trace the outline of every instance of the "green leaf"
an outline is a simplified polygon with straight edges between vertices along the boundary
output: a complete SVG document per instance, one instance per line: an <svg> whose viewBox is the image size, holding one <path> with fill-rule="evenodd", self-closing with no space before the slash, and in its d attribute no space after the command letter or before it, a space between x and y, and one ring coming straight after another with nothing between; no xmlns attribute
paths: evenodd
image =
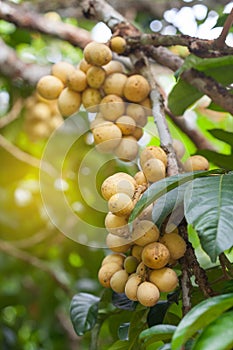
<svg viewBox="0 0 233 350"><path fill-rule="evenodd" d="M121 324L118 330L118 335L120 340L128 340L129 331L130 323L129 322Z"/></svg>
<svg viewBox="0 0 233 350"><path fill-rule="evenodd" d="M166 341L172 338L172 336L176 329L176 326L168 325L164 324L160 324L152 327L141 332L139 338L142 342L146 342L149 340L153 341L154 342L162 340L163 342L164 340Z"/></svg>
<svg viewBox="0 0 233 350"><path fill-rule="evenodd" d="M180 350L183 344L185 344L187 340L196 334L200 330L208 325L213 321L217 319L222 313L233 306L233 293L225 294L207 299L202 302L194 307L186 314L177 327L172 339L172 350Z"/></svg>
<svg viewBox="0 0 233 350"><path fill-rule="evenodd" d="M142 210L159 198L175 188L184 184L198 177L208 176L210 174L217 174L225 172L221 169L215 169L208 171L202 171L192 172L171 176L154 183L145 191L140 199L135 206L135 207L131 214L129 220L129 224L142 212Z"/></svg>
<svg viewBox="0 0 233 350"><path fill-rule="evenodd" d="M74 296L71 302L70 311L71 320L73 324L73 326L77 334L80 336L92 329L96 322L98 313L98 307L100 298L97 297L91 294L85 293L79 293Z"/></svg>
<svg viewBox="0 0 233 350"><path fill-rule="evenodd" d="M210 150L199 150L195 153L201 155L202 155L208 159L211 162L218 166L227 170L232 170L233 166L233 155L229 155L223 154Z"/></svg>
<svg viewBox="0 0 233 350"><path fill-rule="evenodd" d="M108 350L128 350L129 348L129 342L127 340L121 341L123 340L118 340L118 341L113 344L113 345L108 348Z"/></svg>
<svg viewBox="0 0 233 350"><path fill-rule="evenodd" d="M231 350L233 347L233 311L227 312L223 314L218 318L207 326L203 331L197 340L192 350Z"/></svg>
<svg viewBox="0 0 233 350"><path fill-rule="evenodd" d="M223 27L227 18L229 15L230 14L225 13L223 14L222 15L218 17L217 21L213 28L219 27Z"/></svg>
<svg viewBox="0 0 233 350"><path fill-rule="evenodd" d="M188 223L192 225L197 232L202 246L213 262L216 261L217 256L227 249L231 248L233 245L233 201L232 197L233 191L233 174L226 174L228 175L212 176L201 179L197 179L190 184L187 188L184 200L185 216Z"/></svg>
<svg viewBox="0 0 233 350"><path fill-rule="evenodd" d="M229 144L232 148L233 146L233 133L231 132L226 131L221 129L212 129L207 131L216 138L224 142Z"/></svg>

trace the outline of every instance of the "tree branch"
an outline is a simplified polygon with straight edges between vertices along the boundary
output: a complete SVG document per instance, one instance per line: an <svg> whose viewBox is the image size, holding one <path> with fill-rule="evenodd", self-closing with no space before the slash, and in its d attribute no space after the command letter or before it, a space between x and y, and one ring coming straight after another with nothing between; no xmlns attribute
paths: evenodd
<svg viewBox="0 0 233 350"><path fill-rule="evenodd" d="M0 120L0 129L3 128L9 124L16 119L17 119L23 106L23 100L20 98L18 98L13 105L11 109L8 114L7 114L3 117Z"/></svg>
<svg viewBox="0 0 233 350"><path fill-rule="evenodd" d="M21 7L16 5L11 5L8 3L4 3L0 0L0 18L9 22L14 23L18 27L36 31L40 33L57 37L60 39L68 41L72 44L79 47L84 48L87 43L91 41L91 37L89 32L81 28L78 28L72 25L57 21L50 20L39 14L35 12L26 11L22 11Z"/></svg>

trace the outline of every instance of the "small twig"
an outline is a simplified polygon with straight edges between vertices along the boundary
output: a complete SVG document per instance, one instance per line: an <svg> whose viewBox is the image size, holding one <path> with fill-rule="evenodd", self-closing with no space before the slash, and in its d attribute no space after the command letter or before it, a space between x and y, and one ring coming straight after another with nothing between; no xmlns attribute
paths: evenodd
<svg viewBox="0 0 233 350"><path fill-rule="evenodd" d="M219 256L219 260L221 265L224 276L227 279L231 279L233 276L233 268L232 263L228 260L227 256L223 253L222 252ZM230 275L231 277L228 276Z"/></svg>
<svg viewBox="0 0 233 350"><path fill-rule="evenodd" d="M0 147L4 148L7 152L11 154L12 156L20 161L25 163L33 167L37 168L46 173L50 176L53 177L59 177L59 174L57 170L50 164L44 161L34 157L31 155L23 151L19 148L13 144L0 134Z"/></svg>
<svg viewBox="0 0 233 350"><path fill-rule="evenodd" d="M0 119L0 128L2 128L6 126L16 119L17 119L23 106L23 100L20 98L18 98L11 108L10 112Z"/></svg>
<svg viewBox="0 0 233 350"><path fill-rule="evenodd" d="M192 307L191 300L191 292L192 286L190 276L191 278L190 273L188 267L187 261L186 260L186 256L181 259L180 258L182 274L180 280L182 291L182 312L184 317L189 311L190 311Z"/></svg>
<svg viewBox="0 0 233 350"><path fill-rule="evenodd" d="M227 18L224 24L222 31L220 35L215 41L215 46L220 49L222 50L222 49L225 45L226 38L233 23L233 7Z"/></svg>
<svg viewBox="0 0 233 350"><path fill-rule="evenodd" d="M37 244L42 242L42 241L46 239L56 231L55 229L46 229L48 230L44 230L37 233L31 237L27 237L29 238L13 241L10 242L16 247L22 249L27 249L33 247Z"/></svg>

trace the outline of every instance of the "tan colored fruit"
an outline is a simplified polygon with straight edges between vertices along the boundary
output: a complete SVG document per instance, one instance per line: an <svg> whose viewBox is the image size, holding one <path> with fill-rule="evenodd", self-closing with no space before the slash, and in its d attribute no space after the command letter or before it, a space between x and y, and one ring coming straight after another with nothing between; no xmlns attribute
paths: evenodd
<svg viewBox="0 0 233 350"><path fill-rule="evenodd" d="M79 110L81 103L81 94L72 90L68 88L65 88L61 93L58 99L58 107L61 114L65 117L67 117L73 114Z"/></svg>
<svg viewBox="0 0 233 350"><path fill-rule="evenodd" d="M147 180L143 172L144 171L138 171L134 176L134 177L136 181L137 185L145 185L147 184Z"/></svg>
<svg viewBox="0 0 233 350"><path fill-rule="evenodd" d="M109 75L113 73L123 73L124 69L123 65L118 61L114 60L111 61L107 64L101 67L105 69L107 75Z"/></svg>
<svg viewBox="0 0 233 350"><path fill-rule="evenodd" d="M125 288L125 294L128 298L129 299L133 301L137 301L137 292L138 288L142 281L142 277L136 274L132 275L131 275L126 283Z"/></svg>
<svg viewBox="0 0 233 350"><path fill-rule="evenodd" d="M99 67L93 66L89 68L86 74L86 77L88 85L93 88L98 89L101 87L104 82L106 74L105 70L101 67Z"/></svg>
<svg viewBox="0 0 233 350"><path fill-rule="evenodd" d="M186 249L186 244L184 240L179 234L175 233L166 233L160 238L160 242L166 246L170 253L170 257L175 260L177 260L184 256Z"/></svg>
<svg viewBox="0 0 233 350"><path fill-rule="evenodd" d="M209 168L209 164L208 160L204 157L200 155L195 155L190 157L185 161L184 166L184 168L186 172L199 171L203 170L202 171L210 169Z"/></svg>
<svg viewBox="0 0 233 350"><path fill-rule="evenodd" d="M92 65L88 63L85 59L82 59L79 64L78 68L84 72L85 74L88 70Z"/></svg>
<svg viewBox="0 0 233 350"><path fill-rule="evenodd" d="M101 266L101 267L98 272L98 279L102 286L106 288L110 288L110 280L114 273L120 270L121 270L121 268L119 264L113 262L111 263L107 263Z"/></svg>
<svg viewBox="0 0 233 350"><path fill-rule="evenodd" d="M131 246L131 244L129 240L125 238L114 235L113 235L110 233L109 233L106 238L106 244L108 248L117 253L126 253L129 249Z"/></svg>
<svg viewBox="0 0 233 350"><path fill-rule="evenodd" d="M50 12L46 12L44 15L45 18L50 20L51 21L59 22L62 21L61 17L57 12L53 11L48 11Z"/></svg>
<svg viewBox="0 0 233 350"><path fill-rule="evenodd" d="M131 255L132 256L127 256L124 261L124 268L126 271L126 272L130 274L135 272L139 263L139 262L136 257L135 257Z"/></svg>
<svg viewBox="0 0 233 350"><path fill-rule="evenodd" d="M127 76L125 74L121 73L115 73L108 75L104 82L103 89L106 95L112 94L120 96L124 96L123 95L124 86L127 80Z"/></svg>
<svg viewBox="0 0 233 350"><path fill-rule="evenodd" d="M147 220L152 221L152 215L153 207L153 203L151 204L147 207L138 215L138 219L143 220Z"/></svg>
<svg viewBox="0 0 233 350"><path fill-rule="evenodd" d="M64 87L64 85L61 80L54 76L50 75L46 75L39 80L37 84L37 92L44 98L50 100L57 99L62 91Z"/></svg>
<svg viewBox="0 0 233 350"><path fill-rule="evenodd" d="M120 265L122 269L123 267L124 260L126 256L124 254L118 253L112 253L108 255L102 260L102 266L108 263L116 263Z"/></svg>
<svg viewBox="0 0 233 350"><path fill-rule="evenodd" d="M155 305L158 301L160 297L160 294L158 289L153 283L146 281L142 283L141 283L138 288L137 291L137 300L143 305L147 307L151 307Z"/></svg>
<svg viewBox="0 0 233 350"><path fill-rule="evenodd" d="M104 118L110 121L116 121L120 116L124 114L125 106L125 105L121 97L120 97L116 95L112 94L106 96L101 100L99 108L100 108L100 111Z"/></svg>
<svg viewBox="0 0 233 350"><path fill-rule="evenodd" d="M137 156L139 147L136 139L132 136L123 136L121 141L117 147L114 151L115 155L121 160L128 162L129 161L133 161Z"/></svg>
<svg viewBox="0 0 233 350"><path fill-rule="evenodd" d="M136 122L130 117L126 115L120 117L116 120L116 124L121 130L123 135L132 135L136 127Z"/></svg>
<svg viewBox="0 0 233 350"><path fill-rule="evenodd" d="M52 75L56 76L58 78L66 85L67 83L67 79L68 75L72 75L74 73L75 69L73 65L67 62L59 61L61 62L55 63L52 67Z"/></svg>
<svg viewBox="0 0 233 350"><path fill-rule="evenodd" d="M97 146L98 151L106 153L109 153L113 151L120 143L122 138L122 134L120 129L113 123L110 124L112 125L109 124L100 125L93 129L93 135L95 143Z"/></svg>
<svg viewBox="0 0 233 350"><path fill-rule="evenodd" d="M178 278L176 272L170 268L166 267L163 267L165 268L150 271L149 277L149 281L156 285L160 291L161 292L170 292L174 290L177 287L178 283Z"/></svg>
<svg viewBox="0 0 233 350"><path fill-rule="evenodd" d="M145 278L148 270L148 267L142 262L140 262L137 267L136 272L136 273L144 278Z"/></svg>
<svg viewBox="0 0 233 350"><path fill-rule="evenodd" d="M135 183L131 180L131 176L127 174L125 174L129 176L124 176L119 174L119 173L115 174L107 178L106 178L102 184L101 189L102 196L103 196L105 200L109 200L112 196L113 195L117 193L124 193L128 195L131 199L133 197L135 190ZM120 175L116 176L116 174Z"/></svg>
<svg viewBox="0 0 233 350"><path fill-rule="evenodd" d="M110 212L106 215L105 220L105 226L109 233L122 237L128 237L129 234L128 219L124 217L120 217Z"/></svg>
<svg viewBox="0 0 233 350"><path fill-rule="evenodd" d="M152 116L153 115L152 110L152 105L151 100L148 96L146 99L140 102L140 105L144 107L145 114L148 116Z"/></svg>
<svg viewBox="0 0 233 350"><path fill-rule="evenodd" d="M141 254L143 249L144 248L135 244L132 246L131 253L131 255L135 257L136 257L139 262L141 261Z"/></svg>
<svg viewBox="0 0 233 350"><path fill-rule="evenodd" d="M93 121L92 120L90 124L90 128L93 132L94 129L98 127L102 127L106 125L112 125L112 122L105 120L99 112L96 117Z"/></svg>
<svg viewBox="0 0 233 350"><path fill-rule="evenodd" d="M166 154L161 147L157 146L149 146L145 148L144 148L140 155L140 163L141 167L150 159L155 158L161 160L164 164L166 168L167 165L167 156Z"/></svg>
<svg viewBox="0 0 233 350"><path fill-rule="evenodd" d="M82 101L84 108L90 112L97 112L99 108L99 105L101 101L102 97L100 91L96 89L92 88L87 88L83 91L82 96Z"/></svg>
<svg viewBox="0 0 233 350"><path fill-rule="evenodd" d="M112 38L111 37L110 43L110 47L112 51L118 53L118 54L122 54L125 50L127 45L126 41L123 37L117 36Z"/></svg>
<svg viewBox="0 0 233 350"><path fill-rule="evenodd" d="M106 44L95 42L94 41L86 45L83 52L85 60L90 64L97 66L101 66L105 65L112 60L112 53L108 46L104 45Z"/></svg>
<svg viewBox="0 0 233 350"><path fill-rule="evenodd" d="M86 75L81 69L76 69L71 73L72 74L68 73L67 78L67 86L71 89L78 92L81 92L85 90L87 86L87 82Z"/></svg>
<svg viewBox="0 0 233 350"><path fill-rule="evenodd" d="M110 286L114 292L119 293L124 293L126 283L128 279L128 272L127 274L126 270L120 270L116 272L115 272L111 278L110 281Z"/></svg>
<svg viewBox="0 0 233 350"><path fill-rule="evenodd" d="M46 123L39 121L32 125L31 123L26 123L25 128L25 130L29 137L33 142L41 139L46 138L49 136L49 131Z"/></svg>
<svg viewBox="0 0 233 350"><path fill-rule="evenodd" d="M165 178L166 174L166 169L163 162L160 160L155 158L151 158L153 159L150 159L144 163L142 169L148 182L155 182Z"/></svg>
<svg viewBox="0 0 233 350"><path fill-rule="evenodd" d="M137 141L141 139L143 135L144 131L143 130L141 127L136 127L132 135Z"/></svg>
<svg viewBox="0 0 233 350"><path fill-rule="evenodd" d="M170 256L169 250L168 249L164 244L157 242L153 242L145 246L142 252L142 260L147 267L154 269L159 269L163 267L168 263Z"/></svg>
<svg viewBox="0 0 233 350"><path fill-rule="evenodd" d="M138 223L134 228L134 229L132 233L132 239L135 244L142 246L144 246L150 243L157 241L159 238L160 233L158 227L151 221L145 220L143 220L138 222Z"/></svg>
<svg viewBox="0 0 233 350"><path fill-rule="evenodd" d="M126 108L126 114L133 118L138 126L143 127L147 124L147 115L145 114L145 110L141 105L133 103L129 103Z"/></svg>
<svg viewBox="0 0 233 350"><path fill-rule="evenodd" d="M173 139L173 147L178 158L181 159L184 155L186 151L185 148L184 144L179 140L177 139Z"/></svg>
<svg viewBox="0 0 233 350"><path fill-rule="evenodd" d="M119 216L129 216L132 211L134 207L134 205L131 198L126 194L124 193L116 193L109 199L108 204L109 211L110 211L116 215Z"/></svg>
<svg viewBox="0 0 233 350"><path fill-rule="evenodd" d="M45 121L51 119L51 112L50 108L46 103L40 102L38 103L37 103L29 110L28 115L28 119L30 120L34 119L38 121Z"/></svg>
<svg viewBox="0 0 233 350"><path fill-rule="evenodd" d="M124 89L124 95L127 100L134 102L140 102L144 100L148 95L150 91L150 87L146 79L142 76L138 74L136 74L129 77L128 78L125 84Z"/></svg>

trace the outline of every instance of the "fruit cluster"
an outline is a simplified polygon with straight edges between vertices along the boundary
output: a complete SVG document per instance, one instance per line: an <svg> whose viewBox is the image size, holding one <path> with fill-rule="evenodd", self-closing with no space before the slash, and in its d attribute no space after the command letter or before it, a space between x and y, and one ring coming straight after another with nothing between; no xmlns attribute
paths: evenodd
<svg viewBox="0 0 233 350"><path fill-rule="evenodd" d="M150 87L146 79L140 74L127 75L122 64L112 59L112 51L107 45L95 42L91 42L84 49L84 57L77 68L67 62L61 62L57 63L52 66L51 75L44 76L39 81L37 85L37 92L44 98L50 100L56 100L59 110L63 117L67 117L75 113L80 109L81 105L88 111L95 114L95 118L91 123L91 129L93 133L94 139L99 151L108 153L112 152L120 159L127 161L131 161L135 159L138 153L138 146L137 142L142 136L143 132L142 128L146 125L148 113L151 114L150 109L151 105L149 97ZM111 40L110 47L117 52L124 50L124 39L118 37Z"/></svg>
<svg viewBox="0 0 233 350"><path fill-rule="evenodd" d="M57 102L53 101L46 100L37 94L34 94L27 99L25 107L25 112L24 129L27 134L32 141L37 141L41 139L46 138L58 127L63 123L63 119L57 107Z"/></svg>

